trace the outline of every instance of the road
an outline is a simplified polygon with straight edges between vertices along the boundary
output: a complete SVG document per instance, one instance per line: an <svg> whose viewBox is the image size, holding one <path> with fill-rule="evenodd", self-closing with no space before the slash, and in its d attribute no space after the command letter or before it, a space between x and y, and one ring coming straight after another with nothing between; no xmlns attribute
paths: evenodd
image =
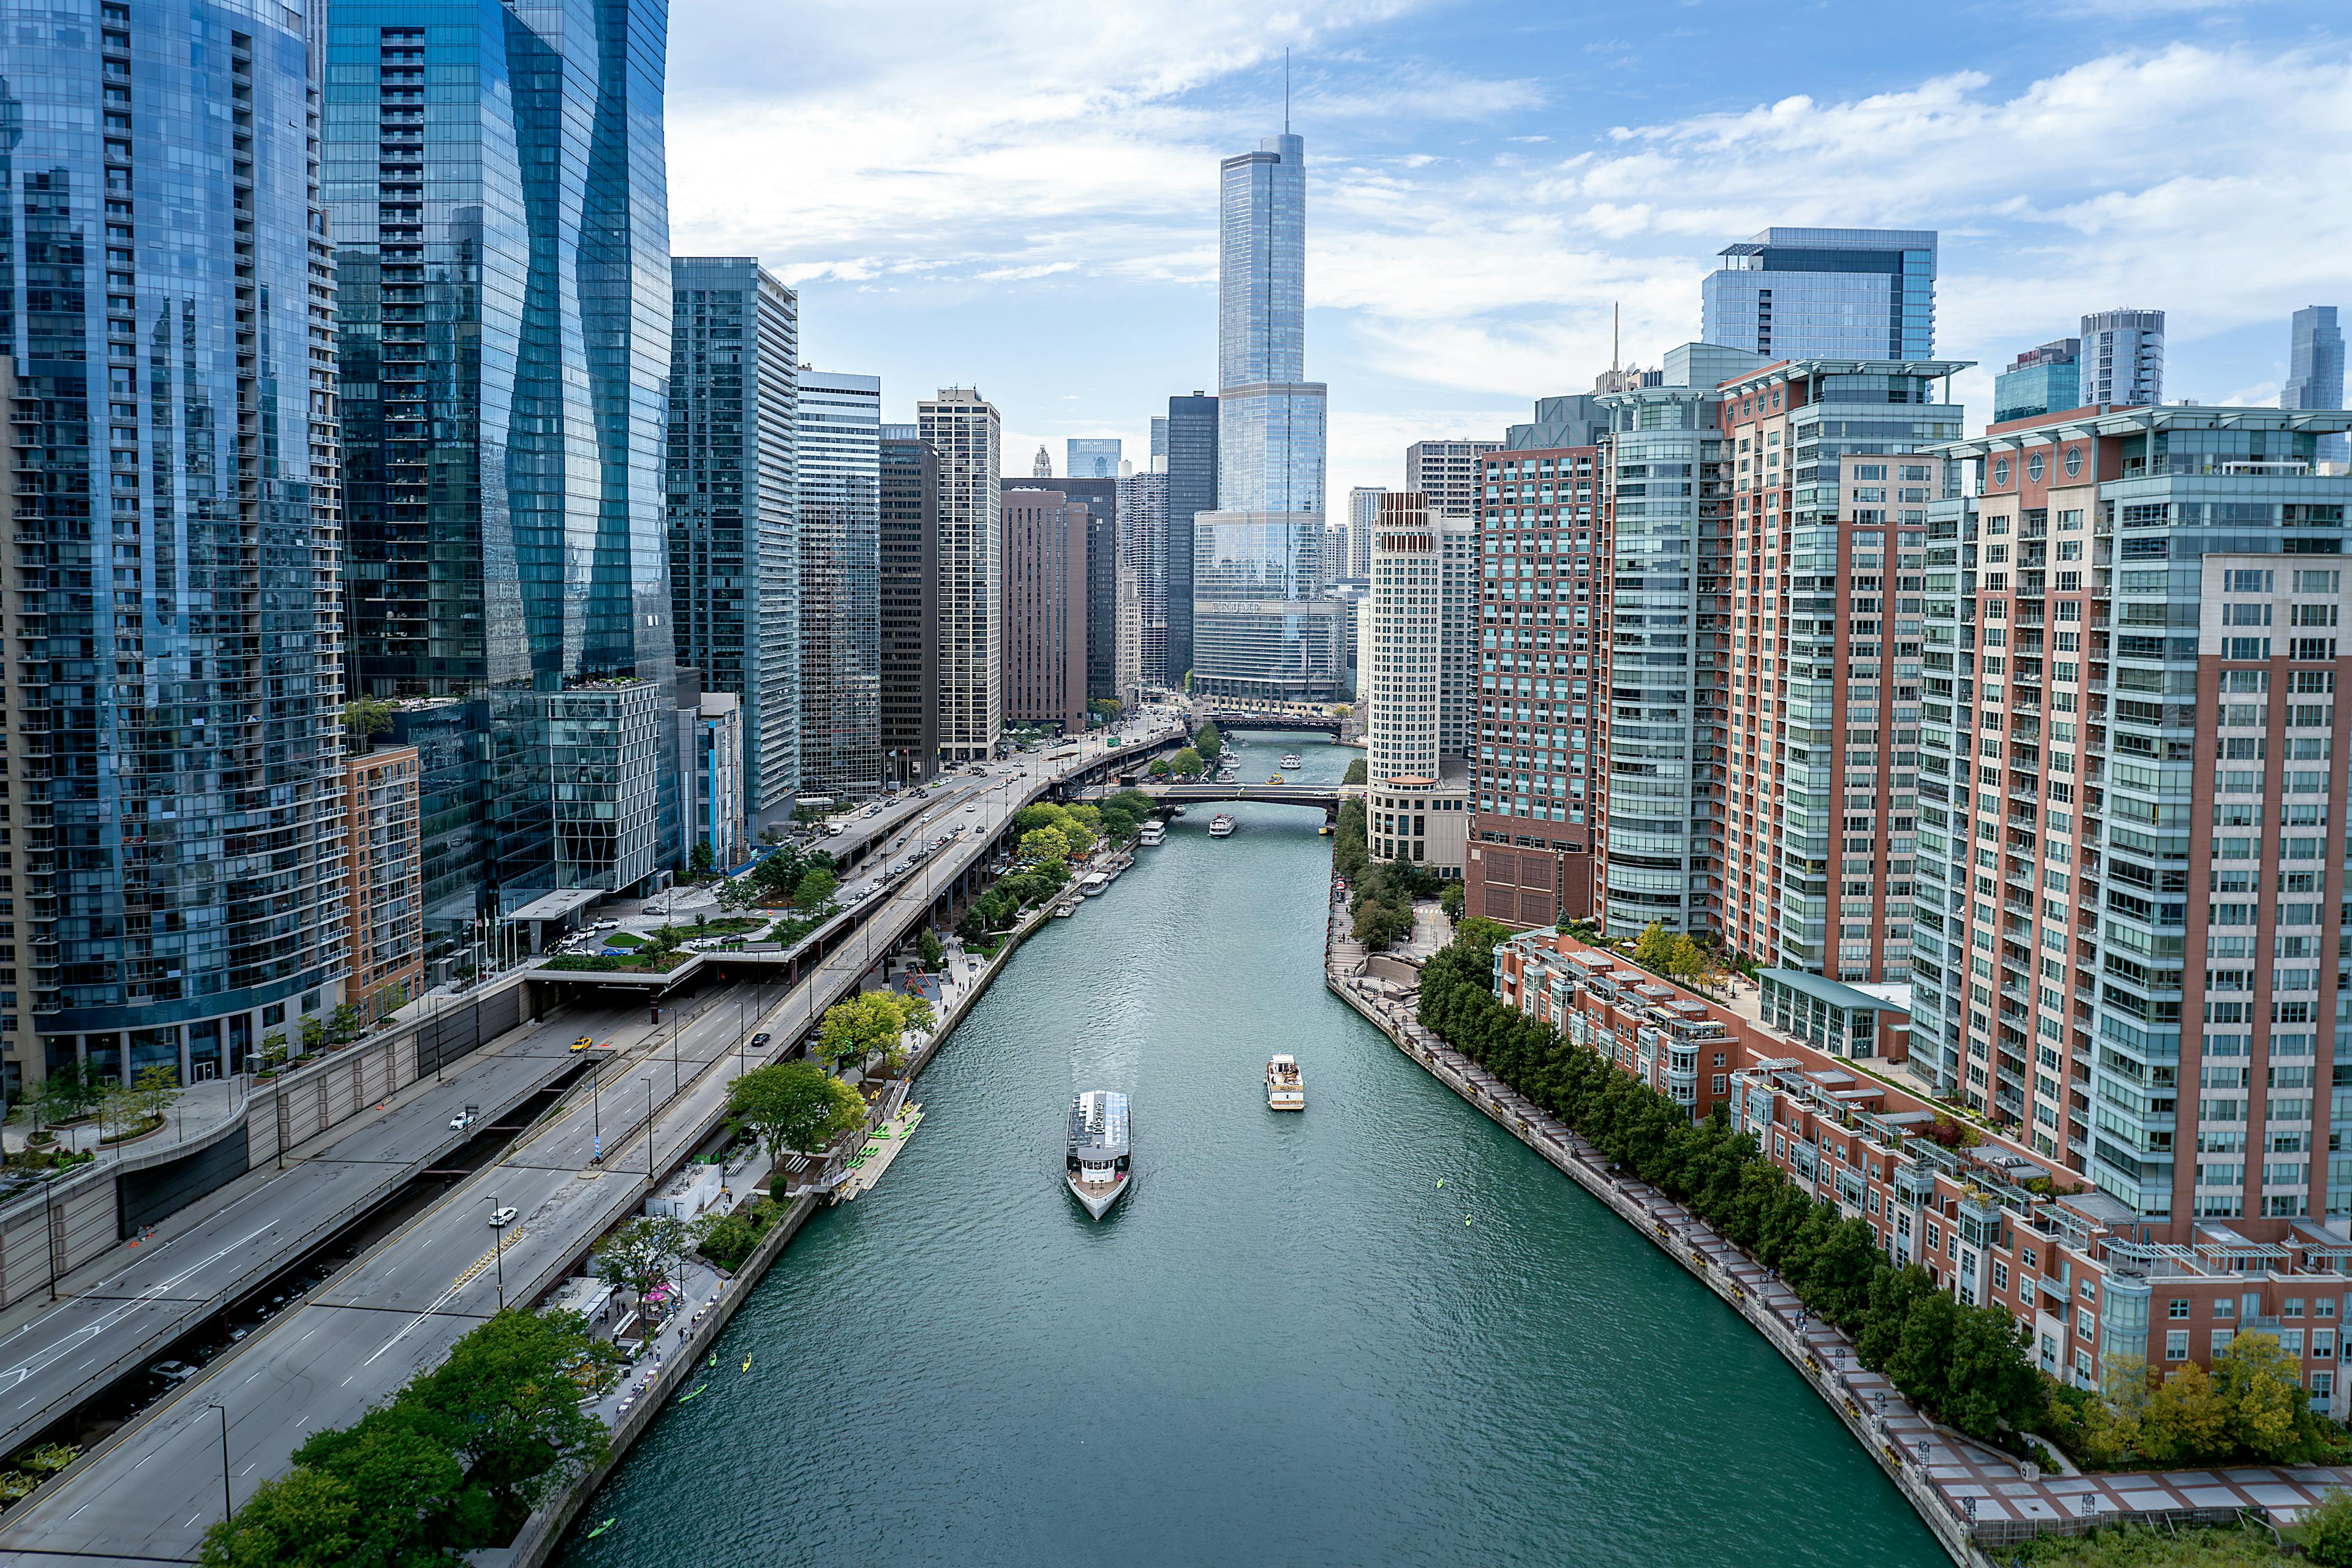
<svg viewBox="0 0 2352 1568"><path fill-rule="evenodd" d="M479 1132L452 1131L447 1123L469 1103L501 1111L542 1089L566 1069L569 1042L585 1031L605 1039L628 1018L643 1033L643 1009L618 1005L608 1011L574 1009L475 1054L443 1080L413 1086L378 1110L342 1123L290 1153L286 1169L251 1172L226 1192L170 1217L138 1251L112 1254L60 1281L60 1300L0 1339L0 1452L12 1451L128 1370L152 1359L243 1293L296 1261L350 1217L367 1210Z"/></svg>
<svg viewBox="0 0 2352 1568"><path fill-rule="evenodd" d="M264 1479L279 1472L309 1433L349 1423L446 1355L455 1342L499 1307L501 1279L517 1290L566 1268L603 1230L641 1204L646 1170L659 1169L713 1120L739 1068L747 1020L720 1001L676 1031L635 1026L632 1041L597 1072L593 1092L574 1090L538 1129L305 1300L214 1362L125 1434L116 1447L0 1523L0 1557L16 1565L161 1563L193 1562L204 1531L221 1517L224 1414L231 1493L240 1503ZM935 837L957 822L970 828L927 867L942 883L971 864L1003 821L1045 782L1040 756L992 764L989 776L960 775L900 837ZM773 1032L780 1050L812 1022L820 998L830 1002L890 950L871 931L908 929L930 903L925 875L906 879L850 943L747 1026ZM520 1211L499 1239L487 1216L499 1205ZM216 1238L259 1223L224 1213ZM1097 742L1074 765L1100 756Z"/></svg>

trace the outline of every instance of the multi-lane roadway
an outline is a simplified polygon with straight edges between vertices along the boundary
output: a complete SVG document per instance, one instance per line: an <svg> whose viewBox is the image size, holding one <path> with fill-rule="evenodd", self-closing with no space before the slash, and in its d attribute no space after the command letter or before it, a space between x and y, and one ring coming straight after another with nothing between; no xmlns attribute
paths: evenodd
<svg viewBox="0 0 2352 1568"><path fill-rule="evenodd" d="M180 1388L102 1454L0 1522L0 1560L31 1565L192 1562L205 1530L221 1516L224 1470L237 1501L280 1469L309 1433L349 1423L443 1356L507 1297L527 1300L572 1265L595 1237L643 1201L647 1170L662 1170L716 1118L740 1065L746 1022L734 1006L710 1005L681 1026L648 1027L632 1003L629 1036L597 1069L593 1090L575 1086L525 1139ZM1048 781L1044 758L1026 756L941 781L926 810L905 823L874 862L878 874L914 846L960 826L967 829L927 865L882 895L855 939L748 1026L793 1042L823 1005L847 991L928 909L930 890L971 866L1006 819ZM270 1214L231 1205L173 1242L182 1269L256 1231ZM1097 742L1054 771L1069 772L1101 756ZM488 1223L495 1209L512 1206L518 1215L500 1233ZM405 1128L421 1143L447 1116ZM578 1034L576 1019L541 1037Z"/></svg>

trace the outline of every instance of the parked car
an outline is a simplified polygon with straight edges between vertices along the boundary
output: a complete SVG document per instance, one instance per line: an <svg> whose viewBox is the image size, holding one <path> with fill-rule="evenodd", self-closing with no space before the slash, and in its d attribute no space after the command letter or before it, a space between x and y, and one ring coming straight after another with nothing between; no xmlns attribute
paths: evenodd
<svg viewBox="0 0 2352 1568"><path fill-rule="evenodd" d="M148 1369L151 1373L163 1380L169 1384L175 1385L196 1374L198 1368L185 1362L175 1360L166 1360L153 1364Z"/></svg>

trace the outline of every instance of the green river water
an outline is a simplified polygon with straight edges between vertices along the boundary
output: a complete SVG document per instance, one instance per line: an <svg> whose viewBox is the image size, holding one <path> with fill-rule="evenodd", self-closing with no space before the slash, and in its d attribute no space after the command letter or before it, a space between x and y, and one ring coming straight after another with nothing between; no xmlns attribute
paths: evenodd
<svg viewBox="0 0 2352 1568"><path fill-rule="evenodd" d="M876 1192L813 1216L726 1331L707 1394L665 1413L585 1511L611 1528L566 1548L568 1568L748 1563L1146 1568L1160 1564L1564 1564L1932 1565L1947 1561L1905 1502L1788 1365L1713 1296L1587 1194L1425 1074L1323 987L1319 960L1330 847L1311 811L1243 805L1233 837L1211 841L1197 806L1103 895L1026 942L917 1084L928 1118ZM1107 1220L1092 1222L1060 1186L1063 1121L1074 1090L1127 1089L1135 1100L1137 1184ZM1285 748L1303 753L1302 778L1336 778L1355 753L1310 737L1249 736L1242 775L1264 778ZM1285 1117L1264 1107L1263 1063L1278 1049L1302 1059L1310 1109Z"/></svg>

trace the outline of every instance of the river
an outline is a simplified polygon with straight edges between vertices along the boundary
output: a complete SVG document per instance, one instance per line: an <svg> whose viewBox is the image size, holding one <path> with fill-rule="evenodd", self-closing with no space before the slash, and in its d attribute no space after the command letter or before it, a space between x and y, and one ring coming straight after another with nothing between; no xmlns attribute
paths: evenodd
<svg viewBox="0 0 2352 1568"><path fill-rule="evenodd" d="M667 1412L586 1510L611 1528L568 1549L572 1568L740 1563L1119 1568L1161 1564L1938 1564L1947 1561L1911 1510L1791 1369L1710 1294L1587 1194L1426 1075L1323 987L1319 962L1330 842L1300 808L1242 805L1233 837L1211 841L1197 806L1104 894L1025 943L916 1086L927 1120L875 1193L814 1215L727 1330L707 1394ZM1130 1089L1135 1101L1137 1184L1104 1223L1092 1222L1059 1185L1068 1098L1092 1086ZM1336 779L1354 755L1312 736L1250 736L1242 776L1264 778L1286 747L1303 753L1303 779ZM1310 1102L1304 1116L1265 1110L1262 1066L1278 1049L1301 1058Z"/></svg>

